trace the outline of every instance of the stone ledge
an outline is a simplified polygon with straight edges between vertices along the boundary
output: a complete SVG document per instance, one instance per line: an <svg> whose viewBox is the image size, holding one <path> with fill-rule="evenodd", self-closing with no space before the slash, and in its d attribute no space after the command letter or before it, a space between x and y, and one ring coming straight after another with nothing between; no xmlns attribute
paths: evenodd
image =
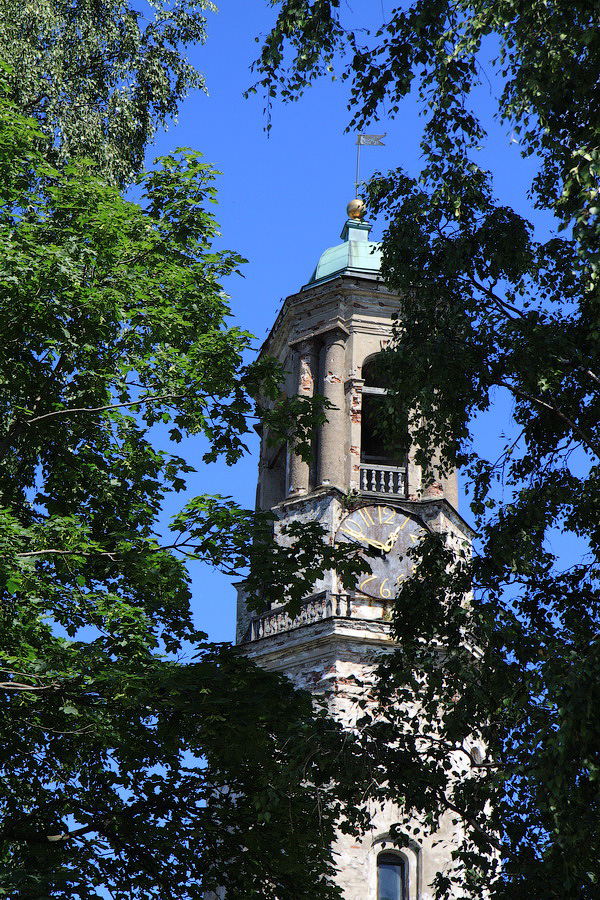
<svg viewBox="0 0 600 900"><path fill-rule="evenodd" d="M241 652L250 657L264 656L284 650L288 653L293 652L299 648L320 644L341 638L347 641L377 645L388 645L393 643L390 623L381 621L344 617L331 617L313 622L299 625L294 628L241 643L237 645Z"/></svg>

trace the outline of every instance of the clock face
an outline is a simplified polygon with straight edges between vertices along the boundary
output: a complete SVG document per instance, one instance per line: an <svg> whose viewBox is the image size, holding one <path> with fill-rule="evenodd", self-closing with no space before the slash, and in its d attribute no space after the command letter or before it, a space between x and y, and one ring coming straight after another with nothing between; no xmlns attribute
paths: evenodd
<svg viewBox="0 0 600 900"><path fill-rule="evenodd" d="M425 532L425 526L415 517L402 510L382 505L367 505L357 509L343 519L336 534L336 542L340 543L344 542L354 544L364 549L370 548L373 555L369 554L368 562L372 572L360 575L357 587L359 591L371 597L382 599L389 599L395 597L400 584L411 575L414 569L413 561L406 551L418 542Z"/></svg>

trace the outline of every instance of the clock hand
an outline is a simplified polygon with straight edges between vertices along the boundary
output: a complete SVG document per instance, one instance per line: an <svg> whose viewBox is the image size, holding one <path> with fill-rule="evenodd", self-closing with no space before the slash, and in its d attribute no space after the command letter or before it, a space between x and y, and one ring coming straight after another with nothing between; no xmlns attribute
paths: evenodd
<svg viewBox="0 0 600 900"><path fill-rule="evenodd" d="M361 538L368 544L376 549L384 551L386 550L386 545L374 539L369 538L367 537Z"/></svg>
<svg viewBox="0 0 600 900"><path fill-rule="evenodd" d="M355 534L351 536L356 540L367 544L373 547L378 550L385 551L385 545L375 539L370 538L365 535Z"/></svg>
<svg viewBox="0 0 600 900"><path fill-rule="evenodd" d="M383 548L384 552L389 552L392 548L396 542L400 531L403 526L398 526L389 536Z"/></svg>

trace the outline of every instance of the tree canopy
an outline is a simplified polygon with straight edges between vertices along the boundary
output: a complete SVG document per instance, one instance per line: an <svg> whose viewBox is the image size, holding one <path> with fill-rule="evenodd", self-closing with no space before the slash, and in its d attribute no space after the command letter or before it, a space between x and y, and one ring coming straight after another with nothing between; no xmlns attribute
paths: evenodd
<svg viewBox="0 0 600 900"><path fill-rule="evenodd" d="M248 578L257 604L266 574L271 592L296 604L321 571L342 562L316 529L292 537L287 549L273 545L270 517L255 515L218 496L196 497L176 516L166 537L158 519L165 493L181 491L193 466L175 451L183 436L205 435L205 462L221 454L232 463L245 451L244 438L256 414L256 397L279 398L282 374L275 362L243 363L252 336L228 323L230 311L221 281L243 263L238 254L213 248L218 225L207 207L215 201L214 171L195 152L184 151L165 157L139 178L140 203L126 202L112 181L112 162L100 178L98 161L60 160L40 125L11 101L12 80L0 98L0 319L3 335L0 382L3 423L0 441L1 740L0 745L0 895L15 898L201 898L211 889L226 888L230 897L333 898L331 846L336 820L350 810L351 787L335 786L346 771L349 785L361 783L362 759L346 735L279 676L260 671L226 647L211 646L192 621L187 560L200 559ZM323 414L322 405L292 399L271 414L271 428L285 435L299 418L299 437L310 433Z"/></svg>
<svg viewBox="0 0 600 900"><path fill-rule="evenodd" d="M40 0L19 4L3 0L0 4L0 56L11 68L8 81L11 96L19 110L36 119L42 131L55 147L55 155L60 161L85 157L95 161L103 177L124 185L142 168L145 150L157 130L176 117L179 103L191 89L205 88L202 75L188 62L183 50L206 39L206 13L216 10L210 0L149 0L135 7L127 0L76 0Z"/></svg>
<svg viewBox="0 0 600 900"><path fill-rule="evenodd" d="M457 889L470 898L597 897L600 859L597 702L600 667L598 623L600 347L598 273L600 130L597 98L600 57L596 2L509 0L413 0L395 10L376 34L358 26L338 0L281 0L274 29L265 41L256 69L267 98L295 99L316 77L337 70L350 84L351 127L366 127L385 106L391 116L402 116L402 99L417 95L425 118L422 172L379 172L366 187L372 210L385 216L383 275L406 300L385 364L395 390L389 402L389 424L399 420L398 409L411 411L409 426L421 463L430 471L435 448L442 448L440 467L462 465L478 534L472 559L432 535L421 545L416 577L402 586L394 611L399 651L386 662L379 717L365 725L365 738L386 775L380 794L395 797L424 828L433 828L441 811L450 809L465 827L456 873L438 875L439 897ZM494 196L493 173L482 170L477 153L488 137L470 97L485 72L491 72L498 118L518 136L522 152L540 164L529 189L534 205L554 214L555 234L538 238L535 226ZM487 459L474 439L476 418L486 413L498 432L498 457ZM405 703L416 703L419 713L407 720ZM407 822L401 822L396 837L407 841Z"/></svg>

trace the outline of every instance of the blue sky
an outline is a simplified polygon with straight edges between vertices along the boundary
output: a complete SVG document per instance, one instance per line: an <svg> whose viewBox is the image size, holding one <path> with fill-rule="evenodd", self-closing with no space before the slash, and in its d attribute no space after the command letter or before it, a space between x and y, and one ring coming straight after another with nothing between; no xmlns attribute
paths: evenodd
<svg viewBox="0 0 600 900"><path fill-rule="evenodd" d="M221 246L239 252L248 259L243 278L233 278L226 284L237 324L256 334L258 347L274 319L283 298L299 289L308 279L323 249L338 243L347 203L353 197L356 157L356 135L344 133L351 114L346 109L347 85L323 79L297 103L273 106L271 133L266 135L262 98L258 95L245 100L242 95L254 80L249 68L259 49L254 37L267 31L275 13L264 0L222 0L218 14L208 16L208 43L190 49L188 55L205 76L209 95L195 93L181 106L178 122L160 134L147 159L185 145L201 151L207 160L223 173L218 179L219 201L216 213L222 232ZM523 161L507 126L493 124L492 69L483 65L481 86L473 94L473 103L489 128L490 138L479 163L494 172L496 194L528 217L532 212L526 193L534 171L534 161ZM415 175L419 170L419 139L421 124L416 103L409 98L394 121L383 114L368 132L386 133L385 148L364 148L361 154L361 178L366 179L375 171L402 166ZM196 622L215 640L233 639L235 623L235 594L229 579L196 563L192 569ZM257 468L257 441L250 443L250 455L231 470L219 463L207 467L201 463L202 444L189 441L183 448L192 460L198 460L198 474L190 482L189 495L205 492L231 495L243 505L253 506ZM381 24L383 12L390 12L389 0L354 0L355 16L369 15L371 26ZM484 445L492 429L483 421L477 432L477 442ZM380 239L383 223L373 223L372 239ZM540 230L547 231L549 221L535 215ZM174 512L181 500L180 494L166 509Z"/></svg>

